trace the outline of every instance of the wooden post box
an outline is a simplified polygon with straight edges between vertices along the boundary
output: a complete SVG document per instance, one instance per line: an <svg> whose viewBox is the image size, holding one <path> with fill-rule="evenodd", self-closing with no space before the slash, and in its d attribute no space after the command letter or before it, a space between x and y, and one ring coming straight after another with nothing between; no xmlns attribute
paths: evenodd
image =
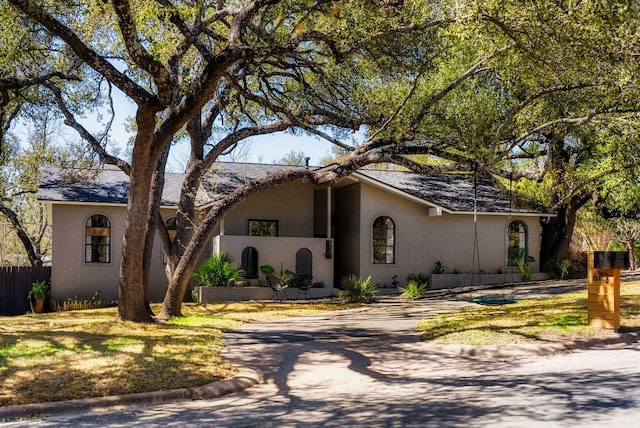
<svg viewBox="0 0 640 428"><path fill-rule="evenodd" d="M628 254L623 252L589 252L587 260L588 262L588 324L593 327L617 330L620 328L620 270L628 268Z"/></svg>

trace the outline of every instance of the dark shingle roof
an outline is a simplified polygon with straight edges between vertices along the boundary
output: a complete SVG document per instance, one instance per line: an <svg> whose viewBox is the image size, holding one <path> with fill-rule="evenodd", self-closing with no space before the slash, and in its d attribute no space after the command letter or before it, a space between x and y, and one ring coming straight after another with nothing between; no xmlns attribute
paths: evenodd
<svg viewBox="0 0 640 428"><path fill-rule="evenodd" d="M82 176L76 175L72 177L73 171L65 171L55 168L48 168L43 171L37 196L40 201L84 202L89 203L126 204L129 190L129 177L118 169L104 169L97 171L83 171ZM165 206L173 206L178 204L183 174L166 174L165 179L165 184L162 196L161 204Z"/></svg>
<svg viewBox="0 0 640 428"><path fill-rule="evenodd" d="M398 171L370 170L364 169L358 171L358 175L363 176L390 187L452 212L474 212L474 193L478 212L505 213L540 213L530 208L518 207L516 199L509 196L508 192L504 193L487 179L478 177L476 191L474 192L474 177L470 174L443 174L428 176L411 172Z"/></svg>
<svg viewBox="0 0 640 428"><path fill-rule="evenodd" d="M459 174L446 174L427 176L410 172L360 169L355 176L381 186L395 190L419 199L430 205L437 206L451 212L472 212L474 208L474 180L471 175ZM44 170L37 198L42 201L55 201L123 204L127 203L128 177L120 170L106 169L95 172L93 179L86 178L79 181L71 181L63 179L64 173L57 169ZM199 191L198 198L199 204L215 201L242 185L269 174L299 168L294 166L240 163L216 163L203 179L203 190ZM478 212L493 213L543 213L529 208L518 208L514 199L510 200L509 195L501 193L497 187L486 179L478 178L476 197ZM183 174L167 174L161 205L170 206L178 204Z"/></svg>
<svg viewBox="0 0 640 428"><path fill-rule="evenodd" d="M212 202L230 193L234 190L255 180L274 173L302 168L297 166L266 164L238 163L221 163L214 164L214 165L205 176L203 180L203 186L207 195L208 201Z"/></svg>

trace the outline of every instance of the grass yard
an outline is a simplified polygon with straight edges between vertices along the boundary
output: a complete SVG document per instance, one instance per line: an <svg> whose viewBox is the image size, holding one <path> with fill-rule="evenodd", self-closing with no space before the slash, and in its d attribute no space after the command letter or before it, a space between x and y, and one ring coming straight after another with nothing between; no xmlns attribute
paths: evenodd
<svg viewBox="0 0 640 428"><path fill-rule="evenodd" d="M161 324L141 324L116 322L116 308L8 317L0 317L0 406L12 405L197 386L235 375L235 369L219 357L224 345L221 339L223 332L243 322L263 321L353 307L334 303L307 304L243 302L205 305L185 304L182 309L186 317ZM446 314L420 321L418 327L426 341L449 344L512 344L577 340L604 334L587 326L586 295L584 291L542 299L522 300L514 304L499 306L487 306ZM640 281L622 284L621 311L621 331L640 331Z"/></svg>
<svg viewBox="0 0 640 428"><path fill-rule="evenodd" d="M591 328L587 324L587 291L586 290L542 299L521 300L515 303L499 306L486 306L442 315L419 321L418 326L424 340L435 343L448 344L490 345L497 344L520 344L577 340L610 335L608 331ZM640 281L621 283L621 332L640 331Z"/></svg>
<svg viewBox="0 0 640 428"><path fill-rule="evenodd" d="M114 321L116 317L116 308L7 317L0 317L0 406L12 405L198 386L235 375L235 369L219 357L224 345L220 338L225 330L247 321L263 321L340 309L353 306L330 304L252 303L201 304L183 304L184 317L165 324L140 324Z"/></svg>

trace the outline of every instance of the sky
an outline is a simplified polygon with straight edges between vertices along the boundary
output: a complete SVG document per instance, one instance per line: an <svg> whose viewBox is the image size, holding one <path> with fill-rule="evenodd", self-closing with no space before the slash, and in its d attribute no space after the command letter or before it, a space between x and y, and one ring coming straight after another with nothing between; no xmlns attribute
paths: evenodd
<svg viewBox="0 0 640 428"><path fill-rule="evenodd" d="M284 132L262 136L252 137L238 147L232 156L224 157L218 160L272 164L280 161L283 157L291 152L303 152L305 156L310 157L310 165L318 166L322 165L321 160L331 154L332 145L321 138L309 135L294 135ZM127 143L134 135L126 131L128 118L135 116L135 105L118 90L113 88L115 115L109 136L111 144L119 146L120 150L117 154L121 157L125 157L127 152ZM168 159L167 172L184 172L189 154L189 148L187 143L180 143L173 146ZM95 114L91 114L84 118L76 117L79 122L95 135L104 130L104 124L96 118ZM76 142L81 139L76 132L60 122L59 134L64 141ZM31 126L22 122L17 122L13 130L17 137L26 144ZM103 113L102 122L110 119L110 114Z"/></svg>
<svg viewBox="0 0 640 428"><path fill-rule="evenodd" d="M242 153L233 160L246 162L271 164L278 161L284 156L292 151L301 152L310 157L310 165L321 165L321 159L329 155L331 151L331 144L319 138L307 135L293 135L289 133L281 132L268 135L249 138L240 149ZM112 142L119 142L124 154L127 142L133 135L127 132L125 125L127 118L135 115L135 106L118 90L114 90L114 106L116 106L116 114L110 135ZM189 148L187 144L173 146L168 162L168 171L173 172L183 172L189 153ZM100 127L94 123L91 129L96 132ZM84 121L89 128L90 124L86 118ZM231 156L220 160L232 160Z"/></svg>
<svg viewBox="0 0 640 428"><path fill-rule="evenodd" d="M239 158L234 159L230 157L220 159L228 161L234 160L243 162L262 163L270 164L278 161L285 155L292 151L299 152L303 152L306 156L310 157L310 165L321 165L321 159L329 155L332 146L327 142L320 139L309 136L298 136L280 132L265 136L254 137L248 140L244 147L239 148L242 152ZM173 147L169 157L168 166L173 172L180 172L188 157L188 148L186 144L181 147Z"/></svg>

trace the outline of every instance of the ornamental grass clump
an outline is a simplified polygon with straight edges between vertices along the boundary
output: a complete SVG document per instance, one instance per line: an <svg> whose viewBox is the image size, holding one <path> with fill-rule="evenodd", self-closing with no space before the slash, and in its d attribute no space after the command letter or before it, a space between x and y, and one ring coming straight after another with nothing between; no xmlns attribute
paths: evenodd
<svg viewBox="0 0 640 428"><path fill-rule="evenodd" d="M404 286L400 286L398 287L401 292L401 297L409 299L417 299L421 298L425 296L428 288L428 282L422 282L411 280Z"/></svg>
<svg viewBox="0 0 640 428"><path fill-rule="evenodd" d="M341 284L345 291L342 296L342 298L345 302L352 303L370 303L375 301L378 288L377 284L371 282L371 275L365 280L356 275L350 274L342 279Z"/></svg>

